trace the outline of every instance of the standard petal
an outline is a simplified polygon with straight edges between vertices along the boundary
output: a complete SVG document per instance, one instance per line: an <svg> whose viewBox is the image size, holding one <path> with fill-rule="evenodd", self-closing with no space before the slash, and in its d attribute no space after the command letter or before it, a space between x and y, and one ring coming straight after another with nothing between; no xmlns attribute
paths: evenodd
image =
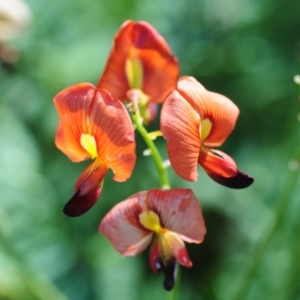
<svg viewBox="0 0 300 300"><path fill-rule="evenodd" d="M73 161L76 162L82 161L89 158L90 154L80 145L80 138L82 133L88 133L89 130L88 125L88 121L89 109L95 94L95 87L88 83L80 83L67 88L56 95L54 99L54 103L60 118L60 122L55 139L56 146Z"/></svg>
<svg viewBox="0 0 300 300"><path fill-rule="evenodd" d="M168 190L152 189L147 192L146 203L148 209L152 210L159 215L162 227L166 229L174 232L180 235L183 240L193 243L200 243L203 241L206 231L203 217L201 207L194 193L189 189L174 189Z"/></svg>
<svg viewBox="0 0 300 300"><path fill-rule="evenodd" d="M144 93L150 96L150 101L152 102L159 103L163 102L168 94L176 87L176 83L179 75L179 69L177 59L172 55L170 53L166 56L162 53L157 50L151 50L140 50L138 56L142 63L143 64L144 74L143 86L142 89Z"/></svg>
<svg viewBox="0 0 300 300"><path fill-rule="evenodd" d="M119 100L114 99L108 91L104 90L97 90L94 100L91 107L90 114L91 133L95 138L97 145L98 156L107 166L113 170L114 174L114 180L119 181L126 181L131 175L136 161L135 148L135 142L134 131L131 120L125 107Z"/></svg>
<svg viewBox="0 0 300 300"><path fill-rule="evenodd" d="M64 213L69 216L74 217L81 215L90 209L96 202L101 194L104 176L105 176L108 170L106 166L100 163L96 160L86 168L80 176L76 183L75 188L75 193L73 197L67 203L64 208Z"/></svg>
<svg viewBox="0 0 300 300"><path fill-rule="evenodd" d="M198 176L197 169L197 165L198 157L200 152L201 144L199 132L200 119L190 104L175 90L166 98L162 108L160 120L160 126L163 136L166 140L169 159L174 170L179 176L186 180L192 181L196 181Z"/></svg>
<svg viewBox="0 0 300 300"><path fill-rule="evenodd" d="M221 151L215 150L209 151L201 151L199 158L199 163L203 168L206 172L212 179L220 184L230 188L240 189L245 188L251 185L255 181L252 177L238 170L234 161L230 156Z"/></svg>
<svg viewBox="0 0 300 300"><path fill-rule="evenodd" d="M176 86L176 82L179 73L179 69L177 60L172 54L167 44L161 35L149 24L145 22L139 22L135 23L131 21L127 21L121 27L115 37L112 49L106 67L97 87L106 89L110 91L114 97L122 101L126 100L126 92L130 89L135 87L130 87L125 69L127 59L137 59L141 62L143 71L143 83L142 90L151 97L151 101L158 102L162 102L167 94Z"/></svg>
<svg viewBox="0 0 300 300"><path fill-rule="evenodd" d="M223 143L233 130L235 126L239 111L238 107L229 99L223 95L208 91L194 78L185 76L179 79L177 86L179 92L193 107L199 114L202 120L209 119L212 124L211 130L204 142L206 146L221 146Z"/></svg>
<svg viewBox="0 0 300 300"><path fill-rule="evenodd" d="M145 192L140 192L119 203L109 211L102 221L99 227L99 231L109 239L115 249L123 255L128 256L133 256L138 254L144 250L149 245L152 236L152 232L142 227L139 221L139 215L143 209L138 200L138 198L143 196Z"/></svg>

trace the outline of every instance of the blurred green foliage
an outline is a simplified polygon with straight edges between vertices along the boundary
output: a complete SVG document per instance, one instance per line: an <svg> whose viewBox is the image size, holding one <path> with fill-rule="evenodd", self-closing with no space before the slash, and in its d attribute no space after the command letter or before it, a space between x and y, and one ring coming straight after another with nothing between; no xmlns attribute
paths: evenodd
<svg viewBox="0 0 300 300"><path fill-rule="evenodd" d="M179 299L232 299L245 279L248 285L246 293L241 299L300 299L300 242L299 238L300 184L298 180L290 193L282 193L283 186L288 184L287 173L299 172L297 161L289 164L299 143L299 104L297 100L299 91L292 77L299 72L300 48L300 1L200 0L172 1L144 0L97 1L93 0L82 1L78 0L51 1L27 0L33 15L31 26L25 34L13 43L20 51L20 59L13 65L2 65L0 71L0 300L29 300L33 299L52 300L165 299L167 295L162 288L162 275L155 275L149 268L147 251L135 258L122 258L97 231L100 220L113 205L140 190L158 187L159 183L151 158L142 156L145 145L138 135L138 162L132 178L123 184L114 182L110 173L106 179L101 199L93 209L80 218L72 219L63 215L62 208L73 192L74 185L85 164L74 164L53 145L58 119L52 99L62 89L79 82L97 83L109 53L113 36L123 22L128 19L148 21L164 36L179 59L182 75L194 75L206 88L226 95L239 106L241 113L235 130L222 148L235 159L240 169L255 177L255 183L246 190L231 190L213 183L201 169L199 183L185 183L169 169L172 187L191 187L200 199L204 212L208 232L203 245L187 245L194 266L190 269L182 269ZM281 211L282 215L275 232L255 272L248 278L247 273L254 259L256 245ZM158 140L157 145L167 159L164 140ZM283 197L284 209L276 210L277 204ZM159 125L158 121L150 127L155 131Z"/></svg>

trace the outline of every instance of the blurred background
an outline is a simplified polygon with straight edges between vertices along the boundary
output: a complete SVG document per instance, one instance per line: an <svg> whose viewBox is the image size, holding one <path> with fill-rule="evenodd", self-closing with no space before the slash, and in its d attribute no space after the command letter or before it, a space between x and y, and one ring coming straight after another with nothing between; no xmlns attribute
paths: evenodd
<svg viewBox="0 0 300 300"><path fill-rule="evenodd" d="M58 119L52 99L60 90L79 82L97 83L107 59L114 34L126 19L149 21L164 37L180 61L181 75L193 75L208 89L224 94L235 102L241 110L235 130L220 149L234 158L240 169L256 178L254 184L245 190L232 190L216 184L199 167L200 179L197 183L186 183L169 169L172 187L188 187L193 189L202 204L207 227L207 236L202 245L187 245L193 265L191 269L182 268L178 299L300 299L300 251L299 228L300 198L299 163L294 156L300 140L299 123L299 88L292 78L299 72L300 50L300 1L203 0L165 1L154 0L84 1L76 0L52 1L26 0L26 7L22 1L0 0L0 51L1 55L0 78L0 300L56 300L167 299L168 295L162 288L163 275L153 274L148 263L148 251L134 258L125 258L118 254L98 231L100 220L113 205L138 191L160 186L151 157L141 156L146 146L138 135L138 161L132 178L124 183L113 182L111 173L107 176L100 200L92 210L78 218L68 218L62 212L63 206L72 195L75 183L86 163L74 164L54 146L54 140ZM164 141L160 139L156 142L165 159L167 158ZM14 3L13 12L7 8L7 2ZM149 130L157 130L159 125L157 120Z"/></svg>

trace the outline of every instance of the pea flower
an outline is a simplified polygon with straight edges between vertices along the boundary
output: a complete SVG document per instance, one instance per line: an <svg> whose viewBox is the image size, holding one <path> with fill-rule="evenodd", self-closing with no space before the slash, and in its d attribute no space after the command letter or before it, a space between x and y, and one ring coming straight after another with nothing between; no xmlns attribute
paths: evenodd
<svg viewBox="0 0 300 300"><path fill-rule="evenodd" d="M175 284L176 274L176 261L186 267L191 267L192 265L185 247L184 241L191 243L202 243L206 232L206 229L200 205L196 197L190 189L179 189L165 190L153 189L148 191L142 191L117 204L111 210L104 218L100 224L99 231L107 237L117 251L125 256L134 256L142 252L150 243L153 235L155 235L153 244L150 251L150 265L154 272L164 271L164 289L171 290Z"/></svg>
<svg viewBox="0 0 300 300"><path fill-rule="evenodd" d="M114 99L108 91L102 89L98 89L91 84L87 83L79 83L63 90L55 96L54 101L60 120L55 139L56 146L74 162L80 162L91 158L93 161L82 173L76 183L75 188L75 193L65 206L64 213L70 216L78 216L84 213L94 205L101 193L104 177L110 167L114 174L114 180L121 182L126 180L131 176L136 159L135 150L134 130L129 116L123 104L118 100Z"/></svg>
<svg viewBox="0 0 300 300"><path fill-rule="evenodd" d="M239 114L239 110L233 102L224 96L207 90L193 77L183 77L178 80L177 88L168 95L163 105L161 116L161 129L163 137L166 139L169 159L174 171L182 178L189 181L196 181L198 176L197 169L198 162L208 175L215 181L225 186L238 189L247 187L253 183L254 179L238 170L236 164L232 158L223 152L213 148L222 145L234 128Z"/></svg>
<svg viewBox="0 0 300 300"><path fill-rule="evenodd" d="M126 21L117 33L115 37L108 61L102 76L99 82L98 87L106 89L116 98L124 102L128 100L136 101L145 124L149 123L154 119L156 111L157 103L163 102L168 93L175 88L179 73L179 68L177 59L172 53L168 45L162 36L149 24L143 21L138 22Z"/></svg>

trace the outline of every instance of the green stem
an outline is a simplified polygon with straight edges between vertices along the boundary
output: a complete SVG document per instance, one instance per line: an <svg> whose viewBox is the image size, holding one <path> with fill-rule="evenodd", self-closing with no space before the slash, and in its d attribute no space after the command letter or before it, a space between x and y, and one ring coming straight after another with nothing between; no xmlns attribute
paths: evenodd
<svg viewBox="0 0 300 300"><path fill-rule="evenodd" d="M149 148L156 168L159 176L161 187L163 189L169 189L170 187L169 180L166 168L164 165L163 161L159 152L153 141L149 136L149 134L145 127L143 126L142 121L138 114L133 114L132 116L133 122L136 127L137 130L143 138L145 142Z"/></svg>
<svg viewBox="0 0 300 300"><path fill-rule="evenodd" d="M248 268L243 276L238 290L232 299L236 300L245 299L250 285L252 284L254 277L260 265L260 263L274 235L281 224L289 207L289 200L290 200L299 175L300 153L300 148L298 148L294 157L292 161L295 164L295 168L291 167L288 172L287 176L282 189L277 200L277 204L275 208L274 217L270 222L264 233L261 237L256 246L253 252L252 259L249 264Z"/></svg>
<svg viewBox="0 0 300 300"><path fill-rule="evenodd" d="M155 165L159 176L160 182L161 187L164 189L169 189L170 187L169 180L166 168L164 165L163 161L159 152L145 127L144 127L138 110L135 112L137 113L132 115L133 122L135 125L137 130L143 138L145 142L149 148ZM167 299L170 300L176 300L179 288L180 282L180 266L178 265L176 282L174 287L173 290L167 293Z"/></svg>

